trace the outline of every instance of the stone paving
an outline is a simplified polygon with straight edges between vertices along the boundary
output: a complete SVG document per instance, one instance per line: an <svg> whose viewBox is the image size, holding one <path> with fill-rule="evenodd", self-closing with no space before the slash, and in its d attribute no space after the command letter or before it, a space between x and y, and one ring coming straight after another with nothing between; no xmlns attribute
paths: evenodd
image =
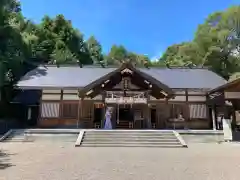
<svg viewBox="0 0 240 180"><path fill-rule="evenodd" d="M1 154L0 155L0 180L161 180L239 180L240 174L240 145L226 144L189 144L189 148L161 148L96 148L74 147L74 143L70 142L58 141L54 142L50 141L37 141L35 142L28 142L0 143Z"/></svg>

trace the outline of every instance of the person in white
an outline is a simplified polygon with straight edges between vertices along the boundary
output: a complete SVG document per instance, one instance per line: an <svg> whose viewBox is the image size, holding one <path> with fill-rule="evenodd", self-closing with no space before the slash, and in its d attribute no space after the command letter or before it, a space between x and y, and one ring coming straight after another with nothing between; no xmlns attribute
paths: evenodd
<svg viewBox="0 0 240 180"><path fill-rule="evenodd" d="M222 129L222 125L223 115L219 115L217 118L217 129L220 130Z"/></svg>
<svg viewBox="0 0 240 180"><path fill-rule="evenodd" d="M106 111L105 118L104 129L112 129L112 125L111 121L112 111L110 107L108 107Z"/></svg>

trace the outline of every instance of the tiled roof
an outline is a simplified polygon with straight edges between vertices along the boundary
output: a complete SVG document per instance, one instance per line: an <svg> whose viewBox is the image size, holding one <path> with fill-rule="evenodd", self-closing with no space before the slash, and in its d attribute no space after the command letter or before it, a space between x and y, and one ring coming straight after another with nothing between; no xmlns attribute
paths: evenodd
<svg viewBox="0 0 240 180"><path fill-rule="evenodd" d="M17 84L20 88L27 89L36 89L57 87L66 88L83 87L103 76L115 70L117 68L111 67L112 68L90 67L86 67L80 68L76 66L66 66L58 68L55 66L50 66L46 67L41 66L31 71L24 76ZM212 89L222 85L226 83L224 79L213 72L209 70L205 69L187 69L177 68L173 69L163 68L149 68L151 69L143 68L138 68L139 70L148 74L171 88L193 88L200 89L198 88L208 89Z"/></svg>
<svg viewBox="0 0 240 180"><path fill-rule="evenodd" d="M206 89L212 89L222 85L226 83L226 80L225 80L221 77L215 73L207 69L186 69L181 68L171 69L165 68L159 69L161 68L153 68L149 69L141 69L141 72L142 71L149 74L150 75L168 86L172 88L184 88L195 89L193 88L199 89L197 88Z"/></svg>

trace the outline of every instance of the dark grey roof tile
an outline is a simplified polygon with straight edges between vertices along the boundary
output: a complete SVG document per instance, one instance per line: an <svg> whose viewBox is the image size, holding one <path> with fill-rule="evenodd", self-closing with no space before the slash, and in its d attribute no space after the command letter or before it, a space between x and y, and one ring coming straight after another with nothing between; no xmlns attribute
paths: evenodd
<svg viewBox="0 0 240 180"><path fill-rule="evenodd" d="M175 69L161 68L163 69L156 68L152 68L150 69L139 69L143 72L147 73L163 83L172 88L193 88L212 89L217 87L226 83L226 80L225 80L221 77L215 73L207 69L180 69L182 68Z"/></svg>
<svg viewBox="0 0 240 180"><path fill-rule="evenodd" d="M76 66L69 66L57 68L56 66L52 66L46 67L41 66L26 74L17 84L20 88L37 89L42 87L46 88L55 87L69 88L74 87L83 87L103 76L115 70L116 68L87 67L80 68ZM171 88L191 88L212 89L222 85L226 83L224 79L213 72L206 69L179 69L157 68L152 68L148 69L144 68L139 68L139 70L148 74Z"/></svg>
<svg viewBox="0 0 240 180"><path fill-rule="evenodd" d="M116 69L117 68L90 68L92 67L86 68L80 68L76 66L68 67L62 67L58 68L54 66L45 67L41 66L26 74L17 84L17 86L25 88L50 87L61 87L65 88L78 87L83 87L103 76Z"/></svg>

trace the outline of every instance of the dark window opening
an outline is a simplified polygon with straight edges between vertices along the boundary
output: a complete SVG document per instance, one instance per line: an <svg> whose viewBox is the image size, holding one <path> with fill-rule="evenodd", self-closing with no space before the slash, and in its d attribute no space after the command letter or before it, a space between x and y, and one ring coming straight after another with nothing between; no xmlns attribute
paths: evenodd
<svg viewBox="0 0 240 180"><path fill-rule="evenodd" d="M156 109L151 109L151 121L152 123L156 123Z"/></svg>
<svg viewBox="0 0 240 180"><path fill-rule="evenodd" d="M119 120L132 121L133 119L133 113L131 108L119 108L119 113L118 111L119 115Z"/></svg>
<svg viewBox="0 0 240 180"><path fill-rule="evenodd" d="M95 108L94 111L94 122L101 122L103 115L103 108Z"/></svg>

